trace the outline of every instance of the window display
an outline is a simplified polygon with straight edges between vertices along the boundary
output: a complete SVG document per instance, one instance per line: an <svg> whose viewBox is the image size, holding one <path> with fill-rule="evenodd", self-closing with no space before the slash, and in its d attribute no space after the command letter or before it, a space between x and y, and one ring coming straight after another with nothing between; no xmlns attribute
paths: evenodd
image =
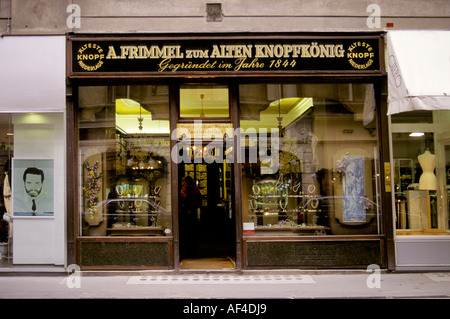
<svg viewBox="0 0 450 319"><path fill-rule="evenodd" d="M65 241L53 232L54 228L63 230L65 226L66 182L64 171L65 154L64 150L65 134L63 113L43 112L19 112L15 113L4 113L0 115L0 224L0 263L2 267L13 267L17 265L50 264L63 264ZM30 242L30 238L38 239Z"/></svg>
<svg viewBox="0 0 450 319"><path fill-rule="evenodd" d="M427 235L436 234L443 235L448 234L449 224L449 184L448 179L450 132L447 125L450 118L450 111L415 111L392 115L391 118L392 140L393 155L395 199L395 220L398 235Z"/></svg>
<svg viewBox="0 0 450 319"><path fill-rule="evenodd" d="M258 146L260 151L268 144L261 139L251 139L265 128L279 133L278 167L272 167L260 158L256 161L247 161L243 166L243 215L245 234L266 235L331 235L376 234L380 233L380 214L378 202L378 190L379 180L377 155L377 145L373 89L371 85L347 83L349 84L268 84L240 85L240 111L241 145L250 155L252 147Z"/></svg>
<svg viewBox="0 0 450 319"><path fill-rule="evenodd" d="M79 167L81 174L80 222L81 236L162 236L171 235L170 182L169 158L170 150L168 88L164 86L137 86L119 86L79 87L79 142L80 160Z"/></svg>
<svg viewBox="0 0 450 319"><path fill-rule="evenodd" d="M0 265L3 267L9 264L7 261L12 259L11 255L12 233L12 226L11 222L12 216L12 161L14 153L14 139L12 118L13 114L1 114L0 117L0 193Z"/></svg>

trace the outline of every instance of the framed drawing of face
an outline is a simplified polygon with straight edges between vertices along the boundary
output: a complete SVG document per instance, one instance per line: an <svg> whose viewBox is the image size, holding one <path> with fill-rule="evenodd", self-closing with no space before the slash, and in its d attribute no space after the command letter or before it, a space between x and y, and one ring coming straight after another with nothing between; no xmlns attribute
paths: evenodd
<svg viewBox="0 0 450 319"><path fill-rule="evenodd" d="M54 163L52 159L13 159L12 168L12 193L13 203L12 208L13 212L13 216L18 217L23 216L50 217L54 216Z"/></svg>

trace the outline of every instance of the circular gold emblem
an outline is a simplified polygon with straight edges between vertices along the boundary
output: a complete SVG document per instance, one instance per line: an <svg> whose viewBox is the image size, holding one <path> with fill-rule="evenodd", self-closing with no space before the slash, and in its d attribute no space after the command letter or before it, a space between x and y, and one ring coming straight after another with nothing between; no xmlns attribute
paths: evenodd
<svg viewBox="0 0 450 319"><path fill-rule="evenodd" d="M86 43L79 48L76 54L76 58L78 63L81 68L87 71L95 71L99 69L103 64L103 59L105 58L103 49L97 44L93 43Z"/></svg>
<svg viewBox="0 0 450 319"><path fill-rule="evenodd" d="M357 41L350 45L347 51L347 58L350 64L356 69L364 70L368 68L372 65L374 61L375 53L373 49L368 42L361 41Z"/></svg>

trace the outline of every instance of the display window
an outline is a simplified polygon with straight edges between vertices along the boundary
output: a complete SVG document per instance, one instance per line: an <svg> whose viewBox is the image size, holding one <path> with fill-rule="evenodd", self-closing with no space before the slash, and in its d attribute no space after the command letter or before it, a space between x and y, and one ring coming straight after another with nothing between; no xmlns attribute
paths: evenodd
<svg viewBox="0 0 450 319"><path fill-rule="evenodd" d="M37 263L45 264L60 263L64 257L63 250L65 243L64 231L65 217L65 187L64 158L65 150L64 117L62 113L22 112L24 113L4 113L0 114L0 240L0 263L3 268L18 265L29 265ZM30 238L39 238L39 240L30 242Z"/></svg>
<svg viewBox="0 0 450 319"><path fill-rule="evenodd" d="M391 116L392 147L393 165L393 193L395 204L395 223L397 235L449 235L450 163L450 130L448 124L450 120L450 111L412 111Z"/></svg>
<svg viewBox="0 0 450 319"><path fill-rule="evenodd" d="M11 218L12 214L12 160L14 153L14 130L12 120L12 114L0 114L0 183L1 187L0 198L0 234L1 264L3 268L6 265L10 264L11 258L12 228Z"/></svg>
<svg viewBox="0 0 450 319"><path fill-rule="evenodd" d="M242 168L243 234L249 236L297 236L364 235L381 233L378 147L374 92L372 84L353 83L299 84L243 84L239 86L239 110L241 134L240 146L248 154Z"/></svg>
<svg viewBox="0 0 450 319"><path fill-rule="evenodd" d="M168 87L163 85L125 85L121 86L79 86L78 128L79 160L78 164L79 176L79 230L81 236L172 236L171 212L170 143L169 100Z"/></svg>

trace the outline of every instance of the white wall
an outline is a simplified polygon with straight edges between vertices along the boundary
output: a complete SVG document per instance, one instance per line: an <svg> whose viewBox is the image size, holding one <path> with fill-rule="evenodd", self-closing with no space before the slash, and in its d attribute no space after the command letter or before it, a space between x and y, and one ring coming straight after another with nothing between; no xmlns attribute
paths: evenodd
<svg viewBox="0 0 450 319"><path fill-rule="evenodd" d="M13 236L13 264L45 264L64 265L66 258L66 206L65 135L66 79L65 75L66 55L65 36L8 36L0 39L0 117L2 112L13 113L14 137L14 159L52 159L54 163L54 216L43 218L29 217L13 218L12 224Z"/></svg>
<svg viewBox="0 0 450 319"><path fill-rule="evenodd" d="M64 111L65 107L65 65L66 61L65 42L65 36L7 36L0 38L0 112L51 112Z"/></svg>
<svg viewBox="0 0 450 319"><path fill-rule="evenodd" d="M448 270L450 267L450 236L435 236L396 236L396 266L398 270Z"/></svg>
<svg viewBox="0 0 450 319"><path fill-rule="evenodd" d="M14 34L63 34L67 32L95 33L128 32L133 33L222 32L298 32L335 31L379 31L385 29L387 23L394 23L394 29L449 29L448 19L450 15L450 7L447 0L376 0L277 0L213 0L152 0L99 0L95 1L87 0L37 0L17 1L9 0L11 4L11 13L4 9L3 16L6 19L0 20L0 32L7 29L7 17L12 16L11 28L7 32ZM223 16L221 22L208 22L206 18L206 3L221 3ZM80 27L68 25L67 20L79 16ZM70 4L77 4L79 11L66 10ZM375 20L375 15L380 16L379 27Z"/></svg>

